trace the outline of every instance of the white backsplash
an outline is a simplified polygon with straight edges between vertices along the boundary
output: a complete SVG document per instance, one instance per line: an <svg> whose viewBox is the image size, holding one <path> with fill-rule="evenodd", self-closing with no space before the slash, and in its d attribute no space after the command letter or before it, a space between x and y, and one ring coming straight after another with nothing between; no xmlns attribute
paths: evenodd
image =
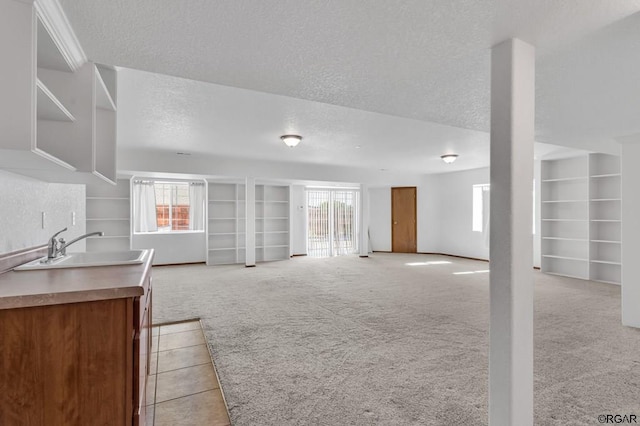
<svg viewBox="0 0 640 426"><path fill-rule="evenodd" d="M85 185L77 184L56 184L43 182L0 170L0 254L45 244L50 236L59 230L65 227L69 228L65 234L67 241L86 232L86 212ZM84 250L84 240L73 245L74 251ZM72 225L72 215L75 211L75 226ZM44 228L43 230L42 212L45 212Z"/></svg>

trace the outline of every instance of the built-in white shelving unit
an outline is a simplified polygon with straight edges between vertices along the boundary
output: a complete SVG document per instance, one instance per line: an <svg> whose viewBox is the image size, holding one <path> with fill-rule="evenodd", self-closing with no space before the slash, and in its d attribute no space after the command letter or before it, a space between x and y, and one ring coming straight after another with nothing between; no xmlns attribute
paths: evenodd
<svg viewBox="0 0 640 426"><path fill-rule="evenodd" d="M590 243L590 276L592 280L619 284L621 280L621 185L620 162L619 157L605 154L590 154L589 158L590 164Z"/></svg>
<svg viewBox="0 0 640 426"><path fill-rule="evenodd" d="M245 184L215 182L209 181L208 186L208 218L207 265L233 264L245 262Z"/></svg>
<svg viewBox="0 0 640 426"><path fill-rule="evenodd" d="M0 83L0 126L3 130L3 137L0 143L0 167L45 181L88 183L100 179L115 185L116 175L116 71L87 61L67 20L56 2L21 2L9 1L0 3L0 48L9 60Z"/></svg>
<svg viewBox="0 0 640 426"><path fill-rule="evenodd" d="M130 250L131 223L130 219L131 215L130 200L130 179L118 179L115 186L100 182L88 185L86 189L86 215L87 219L86 228L87 232L94 232L101 231L105 233L103 237L88 237L87 242L87 251L97 251Z"/></svg>
<svg viewBox="0 0 640 426"><path fill-rule="evenodd" d="M290 258L290 210L289 206L290 194L290 190L289 186L279 185L256 185L256 205L255 209L256 213L256 262L267 261L283 260Z"/></svg>
<svg viewBox="0 0 640 426"><path fill-rule="evenodd" d="M604 154L592 154L584 156L554 160L542 161L542 271L546 273L613 283L620 283L620 170L618 157Z"/></svg>

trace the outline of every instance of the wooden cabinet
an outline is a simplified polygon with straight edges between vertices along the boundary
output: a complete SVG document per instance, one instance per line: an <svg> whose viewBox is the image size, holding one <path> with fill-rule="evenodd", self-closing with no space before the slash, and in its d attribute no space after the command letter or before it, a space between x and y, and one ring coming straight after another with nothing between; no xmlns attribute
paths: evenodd
<svg viewBox="0 0 640 426"><path fill-rule="evenodd" d="M152 301L151 276L145 279L145 288L143 296L0 310L0 425L145 425L146 386L151 348L151 317Z"/></svg>

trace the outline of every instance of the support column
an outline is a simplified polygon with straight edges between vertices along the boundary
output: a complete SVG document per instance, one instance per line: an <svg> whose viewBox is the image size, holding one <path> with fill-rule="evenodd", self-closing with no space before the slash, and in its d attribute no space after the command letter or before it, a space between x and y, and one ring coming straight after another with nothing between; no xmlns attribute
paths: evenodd
<svg viewBox="0 0 640 426"><path fill-rule="evenodd" d="M490 216L490 321L489 400L489 422L491 426L533 426L533 278L532 199L535 85L535 47L516 39L510 39L492 48L491 92L490 179L491 183Z"/></svg>
<svg viewBox="0 0 640 426"><path fill-rule="evenodd" d="M247 177L245 179L245 256L245 267L253 267L256 265L255 246L255 225L256 221L255 214L255 178Z"/></svg>
<svg viewBox="0 0 640 426"><path fill-rule="evenodd" d="M368 186L365 184L360 184L360 204L359 221L360 225L359 236L359 249L360 257L368 257L369 249L369 197Z"/></svg>
<svg viewBox="0 0 640 426"><path fill-rule="evenodd" d="M621 144L621 220L622 274L621 280L622 288L622 321L623 325L640 328L640 263L638 259L640 252L640 199L637 192L638 182L640 182L640 169L637 164L640 159L640 135L636 135L633 139Z"/></svg>

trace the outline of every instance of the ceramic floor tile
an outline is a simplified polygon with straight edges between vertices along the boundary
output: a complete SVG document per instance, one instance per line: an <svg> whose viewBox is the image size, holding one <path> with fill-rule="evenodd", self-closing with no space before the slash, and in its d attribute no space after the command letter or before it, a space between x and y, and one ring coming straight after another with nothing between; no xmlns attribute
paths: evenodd
<svg viewBox="0 0 640 426"><path fill-rule="evenodd" d="M151 405L146 407L146 417L145 426L153 426L154 424L154 416L155 406Z"/></svg>
<svg viewBox="0 0 640 426"><path fill-rule="evenodd" d="M166 325L162 325L160 328L160 333L161 335L174 333L195 330L200 330L201 326L199 321L192 321L188 322Z"/></svg>
<svg viewBox="0 0 640 426"><path fill-rule="evenodd" d="M156 375L151 375L147 377L146 398L146 404L148 405L152 405L155 403L156 385Z"/></svg>
<svg viewBox="0 0 640 426"><path fill-rule="evenodd" d="M213 390L161 403L156 406L156 411L155 426L172 426L176 425L187 426L198 426L202 425L215 426L226 426L230 424L226 411L225 405L220 392L217 390Z"/></svg>
<svg viewBox="0 0 640 426"><path fill-rule="evenodd" d="M198 366L190 367L157 374L156 403L158 403L173 399L182 397L201 392L218 388L218 383L211 364L206 364Z"/></svg>
<svg viewBox="0 0 640 426"><path fill-rule="evenodd" d="M198 345L159 352L158 363L158 372L165 372L182 368L205 364L211 364L211 360L206 345Z"/></svg>
<svg viewBox="0 0 640 426"><path fill-rule="evenodd" d="M159 345L159 350L163 351L191 346L201 345L205 343L202 331L200 329L163 335L160 336Z"/></svg>
<svg viewBox="0 0 640 426"><path fill-rule="evenodd" d="M160 334L160 326L153 326L152 329L152 336L156 336Z"/></svg>

